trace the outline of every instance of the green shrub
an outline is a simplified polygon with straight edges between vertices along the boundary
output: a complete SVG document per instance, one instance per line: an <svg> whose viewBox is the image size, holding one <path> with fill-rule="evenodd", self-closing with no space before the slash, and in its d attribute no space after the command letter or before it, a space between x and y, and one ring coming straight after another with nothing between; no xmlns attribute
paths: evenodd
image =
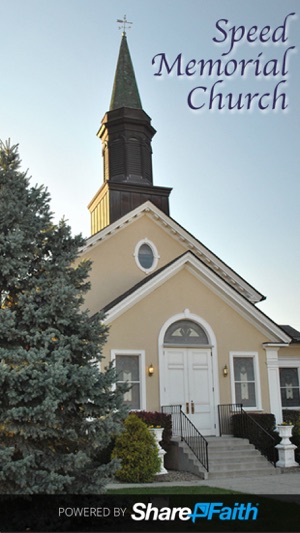
<svg viewBox="0 0 300 533"><path fill-rule="evenodd" d="M291 424L296 425L299 420L300 414L299 410L285 409L282 412L284 422L289 423L293 423Z"/></svg>
<svg viewBox="0 0 300 533"><path fill-rule="evenodd" d="M276 426L275 417L273 414L267 413L249 413L249 416L254 420L261 426L277 440L278 435L275 431ZM232 418L232 422L233 432L234 436L239 437L244 437L243 430L243 415L239 414L235 414ZM256 431L255 424L251 425L250 423L250 428L248 425L248 430Z"/></svg>
<svg viewBox="0 0 300 533"><path fill-rule="evenodd" d="M161 444L160 442L161 447L167 451L170 444L172 433L172 425L171 416L170 414L154 411L156 412L146 411L135 411L134 414L140 418L148 427L159 427L163 428L162 439Z"/></svg>
<svg viewBox="0 0 300 533"><path fill-rule="evenodd" d="M291 439L292 443L296 445L297 447L297 449L295 451L295 458L298 463L300 463L300 416L298 416L298 418L296 422L295 423L293 430L293 435Z"/></svg>
<svg viewBox="0 0 300 533"><path fill-rule="evenodd" d="M276 428L276 419L274 414L268 413L250 413L250 416L260 425L268 432L274 436L274 432Z"/></svg>
<svg viewBox="0 0 300 533"><path fill-rule="evenodd" d="M249 413L249 415L245 414L235 414L232 418L233 433L235 437L241 437L249 439L249 442L253 444L269 461L276 462L278 458L278 454L275 446L279 443L280 439L278 434L275 430L275 417L273 414L265 413ZM270 439L265 433L266 431L274 440Z"/></svg>
<svg viewBox="0 0 300 533"><path fill-rule="evenodd" d="M115 447L112 453L112 458L121 459L121 467L116 471L116 476L120 481L133 483L140 482L149 482L153 481L154 476L160 469L160 459L158 455L158 450L155 439L143 421L134 414L130 414L125 421L124 426L124 430L116 439Z"/></svg>

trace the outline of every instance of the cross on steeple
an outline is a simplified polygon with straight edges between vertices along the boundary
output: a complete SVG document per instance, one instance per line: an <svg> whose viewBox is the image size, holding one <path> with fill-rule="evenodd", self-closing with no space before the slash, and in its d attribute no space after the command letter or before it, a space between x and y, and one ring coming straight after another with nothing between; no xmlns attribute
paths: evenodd
<svg viewBox="0 0 300 533"><path fill-rule="evenodd" d="M128 27L128 29L130 29L132 24L134 23L127 21L126 15L124 15L123 20L119 19L117 19L117 22L122 24L122 26L119 26L119 29L122 29L123 27L123 35L126 35L126 24Z"/></svg>

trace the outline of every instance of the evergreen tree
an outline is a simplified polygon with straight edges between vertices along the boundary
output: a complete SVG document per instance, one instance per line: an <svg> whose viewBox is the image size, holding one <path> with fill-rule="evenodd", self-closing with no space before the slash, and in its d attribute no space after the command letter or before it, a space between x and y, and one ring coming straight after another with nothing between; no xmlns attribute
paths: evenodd
<svg viewBox="0 0 300 533"><path fill-rule="evenodd" d="M23 494L45 493L50 494L100 493L114 468L113 463L100 464L101 451L110 443L111 436L119 430L124 416L122 391L113 387L115 383L115 370L110 367L100 372L101 348L106 339L107 331L99 316L90 318L87 311L82 311L83 295L89 288L88 275L91 264L87 261L74 266L80 247L85 243L81 235L73 237L69 227L64 220L55 226L49 204L49 195L45 187L31 187L27 175L20 170L20 160L17 146L1 143L0 148L0 400L0 493Z"/></svg>

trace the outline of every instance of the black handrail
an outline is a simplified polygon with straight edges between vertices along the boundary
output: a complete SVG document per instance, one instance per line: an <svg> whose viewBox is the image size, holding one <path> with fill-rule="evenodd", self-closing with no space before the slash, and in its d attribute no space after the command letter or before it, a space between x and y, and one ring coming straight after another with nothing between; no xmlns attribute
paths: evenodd
<svg viewBox="0 0 300 533"><path fill-rule="evenodd" d="M218 412L219 424L220 436L227 435L234 435L233 422L233 416L237 414L242 415L242 410L243 404L223 404L218 406Z"/></svg>
<svg viewBox="0 0 300 533"><path fill-rule="evenodd" d="M278 459L278 453L275 447L277 440L247 412L243 408L242 404L227 404L218 406L220 433L221 435L228 434L232 434L236 437L247 438L251 444L253 444L268 460L271 463L275 466Z"/></svg>
<svg viewBox="0 0 300 533"><path fill-rule="evenodd" d="M208 456L208 442L190 420L182 410L182 405L172 405L170 406L162 406L162 412L171 414L172 418L172 434L175 436L179 436L189 447L199 461L206 470L209 471Z"/></svg>

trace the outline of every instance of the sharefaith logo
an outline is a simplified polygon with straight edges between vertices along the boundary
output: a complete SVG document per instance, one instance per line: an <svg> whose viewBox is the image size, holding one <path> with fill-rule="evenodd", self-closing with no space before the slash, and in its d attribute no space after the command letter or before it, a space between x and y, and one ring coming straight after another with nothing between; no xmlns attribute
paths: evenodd
<svg viewBox="0 0 300 533"><path fill-rule="evenodd" d="M201 519L205 518L208 520L212 520L213 517L217 515L220 520L256 520L258 513L258 503L254 506L250 503L245 504L243 503L235 503L233 507L229 507L223 506L223 503L219 502L212 503L197 503L195 504L193 512L189 515L193 523L195 523L197 519Z"/></svg>
<svg viewBox="0 0 300 533"><path fill-rule="evenodd" d="M207 502L200 502L195 504L193 510L187 507L163 507L159 508L154 506L150 503L146 504L142 503L137 503L133 505L133 514L131 514L131 518L136 521L146 520L147 521L172 521L177 520L186 521L191 520L193 524L198 520L202 519L211 520L215 518L224 521L246 521L250 520L255 521L258 515L258 508L259 504L245 503L236 503L232 506L226 506L221 502L205 503Z"/></svg>

